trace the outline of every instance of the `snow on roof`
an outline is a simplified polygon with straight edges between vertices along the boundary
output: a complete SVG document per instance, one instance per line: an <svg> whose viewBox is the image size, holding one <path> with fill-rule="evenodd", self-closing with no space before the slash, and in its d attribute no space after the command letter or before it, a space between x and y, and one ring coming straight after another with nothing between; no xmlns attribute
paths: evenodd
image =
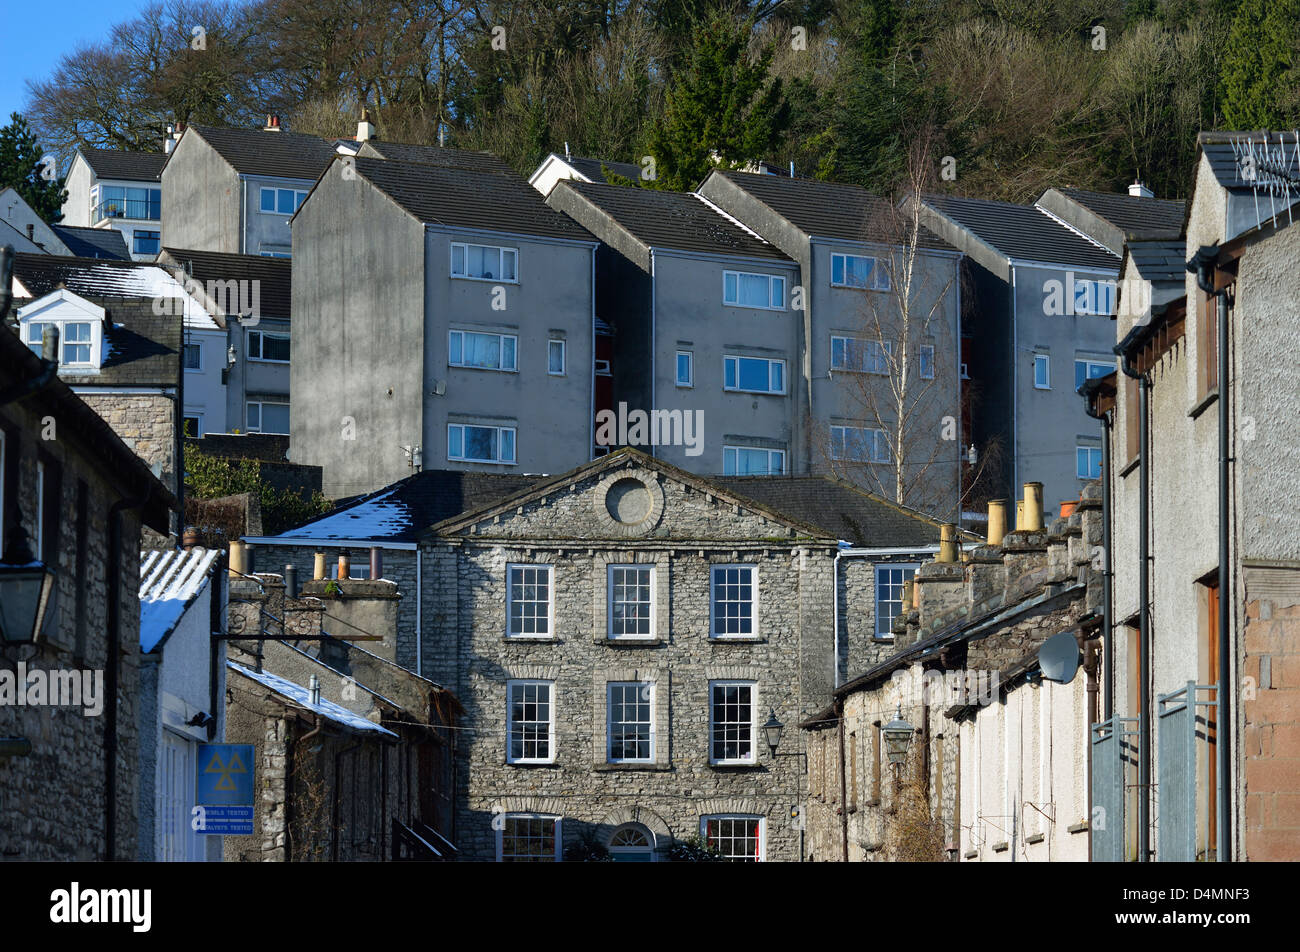
<svg viewBox="0 0 1300 952"><path fill-rule="evenodd" d="M397 734L335 703L322 698L316 703L312 703L309 689L288 680L266 672L256 672L232 660L227 660L227 666L232 670L259 683L296 704L353 730L373 732L396 738Z"/></svg>
<svg viewBox="0 0 1300 952"><path fill-rule="evenodd" d="M140 587L139 594L141 615L140 630L140 643L143 653L153 652L174 629L190 605L210 578L210 569L220 550L195 547L187 551L141 551Z"/></svg>
<svg viewBox="0 0 1300 952"><path fill-rule="evenodd" d="M395 497L396 489L390 488L345 509L284 533L286 537L323 540L364 540L379 539L398 534L412 527L412 518L408 504Z"/></svg>

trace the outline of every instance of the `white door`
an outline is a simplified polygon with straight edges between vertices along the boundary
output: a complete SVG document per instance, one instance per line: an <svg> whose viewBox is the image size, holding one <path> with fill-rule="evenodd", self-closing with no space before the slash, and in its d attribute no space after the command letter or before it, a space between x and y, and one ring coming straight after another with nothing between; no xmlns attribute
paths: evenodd
<svg viewBox="0 0 1300 952"><path fill-rule="evenodd" d="M164 728L160 753L156 809L158 839L157 860L167 862L200 861L204 859L204 843L206 838L192 830L191 819L195 796L194 790L197 746L195 742Z"/></svg>

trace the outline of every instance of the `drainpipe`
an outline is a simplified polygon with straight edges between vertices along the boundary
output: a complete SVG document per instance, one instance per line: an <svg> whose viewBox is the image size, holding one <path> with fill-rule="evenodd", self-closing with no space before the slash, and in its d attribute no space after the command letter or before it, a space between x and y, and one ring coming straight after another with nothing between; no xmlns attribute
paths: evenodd
<svg viewBox="0 0 1300 952"><path fill-rule="evenodd" d="M833 654L833 688L838 689L840 682L840 636L838 603L840 562L843 552L843 548L837 548L833 563L833 641L834 645Z"/></svg>
<svg viewBox="0 0 1300 952"><path fill-rule="evenodd" d="M842 862L849 863L849 849L848 845L849 831L849 814L847 800L846 769L845 757L846 753L844 730L844 716L842 700L837 700L836 704L837 726L839 749L840 812L841 816L842 838Z"/></svg>
<svg viewBox="0 0 1300 952"><path fill-rule="evenodd" d="M1091 394L1085 393L1085 411L1092 417L1101 421L1103 426L1102 465L1103 563L1103 617L1100 677L1104 684L1104 720L1109 720L1113 715L1113 600L1111 464L1113 429L1113 417L1111 413L1095 413Z"/></svg>
<svg viewBox="0 0 1300 952"><path fill-rule="evenodd" d="M1231 789L1229 701L1230 697L1229 578L1229 467L1232 460L1229 454L1229 405L1228 314L1226 289L1215 290L1214 273L1218 255L1218 245L1201 247L1187 267L1195 273L1199 289L1216 298L1218 363L1218 443L1219 449L1218 498L1218 681L1216 692L1217 710L1215 740L1217 748L1218 821L1216 857L1219 862L1230 862L1231 844L1230 828L1231 814L1229 799Z"/></svg>
<svg viewBox="0 0 1300 952"><path fill-rule="evenodd" d="M1150 808L1151 700L1150 693L1151 639L1149 601L1149 410L1149 377L1135 368L1128 355L1129 346L1146 325L1139 325L1134 327L1114 349L1119 356L1121 372L1139 382L1139 458L1140 480L1139 531L1139 612L1140 672L1138 844L1138 862L1150 861Z"/></svg>
<svg viewBox="0 0 1300 952"><path fill-rule="evenodd" d="M123 533L122 522L124 512L142 507L150 496L148 490L138 497L122 497L111 506L108 513L109 533L107 576L107 652L105 678L106 707L104 713L104 801L105 805L104 846L106 861L114 862L116 847L116 819L117 797L116 781L118 744L118 689L121 648L121 587L123 583L121 569Z"/></svg>

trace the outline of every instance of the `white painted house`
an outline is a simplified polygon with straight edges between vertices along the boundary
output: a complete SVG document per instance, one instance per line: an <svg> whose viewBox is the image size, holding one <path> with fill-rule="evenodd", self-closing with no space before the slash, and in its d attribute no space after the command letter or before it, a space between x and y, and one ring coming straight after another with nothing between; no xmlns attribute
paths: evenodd
<svg viewBox="0 0 1300 952"><path fill-rule="evenodd" d="M62 209L64 225L111 229L120 232L133 259L139 261L153 261L161 247L162 207L161 171L167 157L165 153L148 153L99 149L79 145L69 168L65 183L68 194Z"/></svg>

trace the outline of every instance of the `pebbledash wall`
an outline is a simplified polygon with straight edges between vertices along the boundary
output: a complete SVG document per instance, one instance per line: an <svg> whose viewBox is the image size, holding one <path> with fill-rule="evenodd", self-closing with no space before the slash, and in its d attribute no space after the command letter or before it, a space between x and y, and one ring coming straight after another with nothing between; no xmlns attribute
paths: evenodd
<svg viewBox="0 0 1300 952"><path fill-rule="evenodd" d="M805 799L802 739L795 725L829 699L832 688L834 541L818 531L730 497L715 486L640 454L622 451L512 500L441 524L422 540L427 675L452 690L464 705L469 730L458 740L457 844L466 860L496 860L501 814L525 813L558 818L565 848L590 838L605 845L620 824L637 823L652 834L659 859L671 842L699 835L703 816L719 814L761 818L764 860L798 860L802 836L790 811ZM755 682L754 727L762 725L771 709L787 727L775 758L755 729L752 766L711 766L709 681L733 679ZM540 765L507 764L507 681L535 678L554 682L554 762ZM648 765L606 762L606 684L613 681L652 682L655 753ZM607 566L623 562L655 566L653 637L631 643L608 638ZM525 641L507 635L507 566L513 562L552 565L554 615L550 638ZM757 568L756 636L724 641L710 638L711 567L741 563Z"/></svg>

